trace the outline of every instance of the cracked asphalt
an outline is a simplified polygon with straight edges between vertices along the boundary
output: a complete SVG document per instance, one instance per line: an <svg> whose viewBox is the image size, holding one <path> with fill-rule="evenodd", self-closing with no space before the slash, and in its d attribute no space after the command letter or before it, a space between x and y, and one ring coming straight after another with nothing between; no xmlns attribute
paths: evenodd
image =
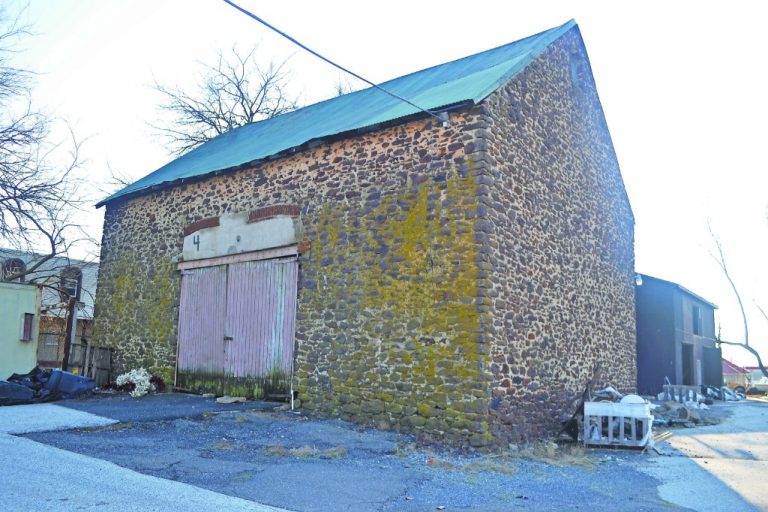
<svg viewBox="0 0 768 512"><path fill-rule="evenodd" d="M643 470L654 458L634 452L590 450L574 464L555 464L513 457L471 456L417 447L410 436L362 428L339 420L310 419L301 414L271 411L272 404L252 403L223 406L197 396L168 394L136 399L119 396L60 402L67 407L121 421L112 425L72 430L25 434L28 440L111 463L144 475L181 483L223 495L297 511L420 511L437 509L471 511L545 510L615 508L617 503L626 511L685 510L656 491L664 480Z"/></svg>

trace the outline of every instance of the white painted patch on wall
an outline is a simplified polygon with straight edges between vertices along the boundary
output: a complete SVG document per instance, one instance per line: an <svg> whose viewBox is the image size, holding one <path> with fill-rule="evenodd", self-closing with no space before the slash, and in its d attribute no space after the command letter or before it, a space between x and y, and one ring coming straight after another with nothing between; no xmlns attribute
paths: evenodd
<svg viewBox="0 0 768 512"><path fill-rule="evenodd" d="M301 227L300 220L287 216L278 216L252 223L248 223L248 212L222 215L219 220L219 226L200 229L184 238L182 256L185 261L217 257L274 248L298 243L301 238Z"/></svg>

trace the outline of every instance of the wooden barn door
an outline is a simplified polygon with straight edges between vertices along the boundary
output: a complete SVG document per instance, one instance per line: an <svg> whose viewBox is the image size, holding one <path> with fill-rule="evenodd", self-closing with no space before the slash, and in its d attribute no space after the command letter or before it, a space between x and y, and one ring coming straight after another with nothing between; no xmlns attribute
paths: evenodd
<svg viewBox="0 0 768 512"><path fill-rule="evenodd" d="M234 264L229 266L225 331L226 372L236 377L260 376L280 379L279 374L290 375L293 353L297 283L297 263L295 259L285 260L278 259Z"/></svg>
<svg viewBox="0 0 768 512"><path fill-rule="evenodd" d="M227 287L227 266L217 266L184 271L182 273L178 337L178 373L191 372L209 374L221 372L225 364L225 355L223 349L223 341L225 329L224 322L226 315L226 303L221 298Z"/></svg>
<svg viewBox="0 0 768 512"><path fill-rule="evenodd" d="M298 265L295 258L245 262L183 271L182 276L179 330L178 386L191 389L250 395L283 394L289 391L292 370L297 290Z"/></svg>

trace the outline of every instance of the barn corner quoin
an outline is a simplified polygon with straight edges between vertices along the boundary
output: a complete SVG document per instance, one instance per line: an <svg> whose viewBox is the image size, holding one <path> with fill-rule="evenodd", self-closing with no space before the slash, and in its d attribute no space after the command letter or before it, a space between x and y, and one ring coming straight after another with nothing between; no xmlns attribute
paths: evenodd
<svg viewBox="0 0 768 512"><path fill-rule="evenodd" d="M238 142L268 125L270 134L303 132L302 118L316 116L312 129L344 121L349 129L297 144L261 137L266 150L242 157L245 165L224 169L201 167L194 150L107 200L97 301L96 333L101 343L114 347L116 371L146 366L187 388L258 397L282 396L293 391L307 410L388 429L413 432L429 441L480 448L555 434L599 362L605 380L627 391L636 388L635 352L633 218L577 25L570 23L524 40L389 82L389 87L428 88L437 106L451 104L449 126L424 115L403 113L383 118L373 89L305 108L293 122L290 114L239 129L239 139L215 138L205 151L238 152Z"/></svg>

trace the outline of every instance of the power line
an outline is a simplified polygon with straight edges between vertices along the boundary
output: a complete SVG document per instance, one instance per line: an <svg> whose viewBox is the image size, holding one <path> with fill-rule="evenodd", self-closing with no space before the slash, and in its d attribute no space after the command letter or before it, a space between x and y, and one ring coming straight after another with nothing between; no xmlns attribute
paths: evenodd
<svg viewBox="0 0 768 512"><path fill-rule="evenodd" d="M317 52L311 49L294 38L270 24L268 22L230 0L222 0L226 3L280 35L315 56L346 73L399 100L404 102L444 123L447 119L427 109L423 108L407 99L400 96L370 81L346 68L334 62Z"/></svg>

